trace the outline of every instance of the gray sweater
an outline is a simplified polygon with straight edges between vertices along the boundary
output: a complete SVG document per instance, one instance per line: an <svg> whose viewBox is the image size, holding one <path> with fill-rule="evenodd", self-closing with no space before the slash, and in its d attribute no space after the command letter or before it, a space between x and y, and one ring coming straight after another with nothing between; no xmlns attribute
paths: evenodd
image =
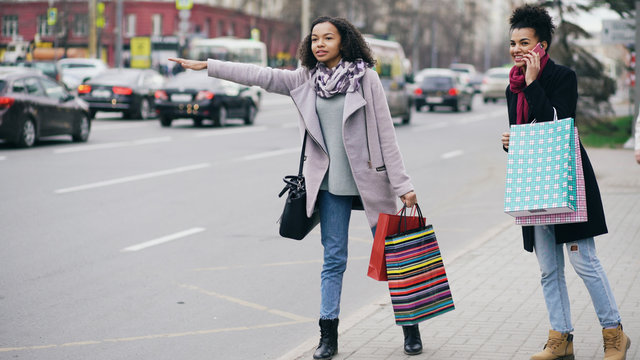
<svg viewBox="0 0 640 360"><path fill-rule="evenodd" d="M321 190L328 190L331 194L347 196L352 195L359 195L358 190L351 169L344 145L342 129L343 125L342 119L344 110L345 94L338 94L327 99L317 96L316 103L316 110L320 123L329 156L329 167L320 187Z"/></svg>

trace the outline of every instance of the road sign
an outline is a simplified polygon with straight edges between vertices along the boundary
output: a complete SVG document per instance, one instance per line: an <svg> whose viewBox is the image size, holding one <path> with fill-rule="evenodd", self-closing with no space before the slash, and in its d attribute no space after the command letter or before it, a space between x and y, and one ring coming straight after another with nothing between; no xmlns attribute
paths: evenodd
<svg viewBox="0 0 640 360"><path fill-rule="evenodd" d="M193 6L193 0L176 0L176 9L179 10L190 10Z"/></svg>
<svg viewBox="0 0 640 360"><path fill-rule="evenodd" d="M130 65L133 68L149 68L151 65L151 41L150 37L133 37L130 41L130 52L131 56Z"/></svg>
<svg viewBox="0 0 640 360"><path fill-rule="evenodd" d="M50 26L55 25L57 21L57 8L48 8L47 15L47 24Z"/></svg>
<svg viewBox="0 0 640 360"><path fill-rule="evenodd" d="M613 44L635 44L635 19L623 19L619 20L602 20L602 43Z"/></svg>

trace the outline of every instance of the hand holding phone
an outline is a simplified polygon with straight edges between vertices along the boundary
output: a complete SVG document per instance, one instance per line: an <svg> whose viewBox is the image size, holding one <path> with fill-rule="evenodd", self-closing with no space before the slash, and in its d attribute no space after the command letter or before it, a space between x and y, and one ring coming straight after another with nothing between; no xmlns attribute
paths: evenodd
<svg viewBox="0 0 640 360"><path fill-rule="evenodd" d="M541 44L542 43L537 43L536 45L531 51L538 54L540 58L544 56L546 52L545 51Z"/></svg>

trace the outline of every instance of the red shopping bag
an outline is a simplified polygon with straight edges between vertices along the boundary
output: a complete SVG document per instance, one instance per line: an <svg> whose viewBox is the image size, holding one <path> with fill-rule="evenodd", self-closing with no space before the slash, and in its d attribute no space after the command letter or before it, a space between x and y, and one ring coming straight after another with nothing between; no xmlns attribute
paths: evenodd
<svg viewBox="0 0 640 360"><path fill-rule="evenodd" d="M388 281L385 256L385 237L395 234L399 232L400 220L402 217L400 214L402 209L396 215L380 213L374 238L367 275L375 280L384 281ZM411 216L404 216L402 225L403 229L413 229L418 227L425 223L425 218L420 223L420 217L416 216L412 212ZM405 219L407 222L405 227L404 223Z"/></svg>

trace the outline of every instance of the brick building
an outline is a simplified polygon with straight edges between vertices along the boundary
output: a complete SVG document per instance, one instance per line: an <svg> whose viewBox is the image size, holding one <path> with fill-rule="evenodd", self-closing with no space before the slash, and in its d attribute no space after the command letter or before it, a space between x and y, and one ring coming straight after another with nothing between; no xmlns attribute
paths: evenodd
<svg viewBox="0 0 640 360"><path fill-rule="evenodd" d="M186 36L179 36L180 17L174 1L149 1L123 0L123 9L122 30L124 47L123 56L128 57L129 40L133 37L151 37L153 61L154 65L164 63L166 57L177 55L182 45L194 36L208 38L224 36L235 36L241 38L249 38L252 29L260 29L260 40L266 43L270 64L276 66L283 64L277 60L294 58L300 37L298 25L280 20L263 18L232 9L196 3L191 10L189 19L190 27ZM67 0L38 1L22 0L0 0L0 52L4 51L12 40L19 39L34 43L34 46L79 49L84 53L88 49L89 29L88 2ZM116 40L115 22L116 0L103 1L105 23L103 28L98 29L98 49L100 56L113 66ZM56 25L47 25L47 10L51 7L57 8L58 15Z"/></svg>

